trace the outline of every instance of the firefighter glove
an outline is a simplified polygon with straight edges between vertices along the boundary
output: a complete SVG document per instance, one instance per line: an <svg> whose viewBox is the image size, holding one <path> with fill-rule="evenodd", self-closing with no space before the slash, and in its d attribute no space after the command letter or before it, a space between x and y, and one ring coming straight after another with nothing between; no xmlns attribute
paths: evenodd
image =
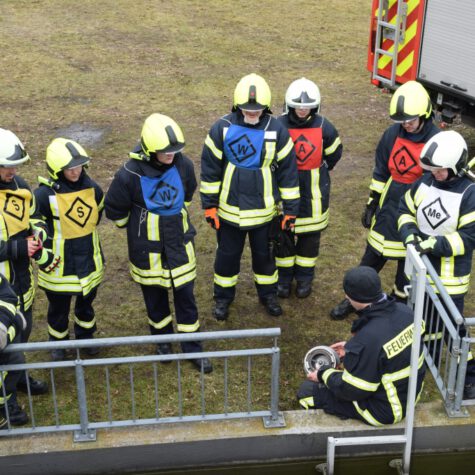
<svg viewBox="0 0 475 475"><path fill-rule="evenodd" d="M220 227L220 223L218 215L218 208L214 207L212 208L205 209L205 216L206 220L210 225L212 228L218 230Z"/></svg>
<svg viewBox="0 0 475 475"><path fill-rule="evenodd" d="M282 229L282 230L286 231L293 230L295 226L296 216L288 215L284 214L281 225Z"/></svg>
<svg viewBox="0 0 475 475"><path fill-rule="evenodd" d="M421 237L419 235L415 234L410 234L406 239L404 243L407 248L407 245L411 244L415 246L422 241Z"/></svg>
<svg viewBox="0 0 475 475"><path fill-rule="evenodd" d="M61 257L54 255L52 251L43 247L42 249L36 252L33 256L37 263L40 269L47 273L49 273L55 269L59 265L61 261Z"/></svg>
<svg viewBox="0 0 475 475"><path fill-rule="evenodd" d="M373 192L370 196L361 217L362 226L368 230L371 226L372 219L376 211L378 205L379 199L379 194Z"/></svg>
<svg viewBox="0 0 475 475"><path fill-rule="evenodd" d="M421 254L425 254L429 253L433 251L437 242L437 238L432 236L427 239L416 243L416 250Z"/></svg>
<svg viewBox="0 0 475 475"><path fill-rule="evenodd" d="M36 225L32 225L31 227L33 234L35 240L42 242L46 241L47 237L48 237L47 234L46 230L42 227Z"/></svg>

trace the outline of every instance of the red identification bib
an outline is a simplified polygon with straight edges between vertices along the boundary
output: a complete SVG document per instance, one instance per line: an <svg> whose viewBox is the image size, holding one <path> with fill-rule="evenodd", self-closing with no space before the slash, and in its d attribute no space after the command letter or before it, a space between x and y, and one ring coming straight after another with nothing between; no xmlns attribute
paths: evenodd
<svg viewBox="0 0 475 475"><path fill-rule="evenodd" d="M309 128L307 129L289 129L289 133L294 143L295 151L297 159L297 165L299 170L308 170L320 168L322 160L322 128Z"/></svg>
<svg viewBox="0 0 475 475"><path fill-rule="evenodd" d="M409 140L398 137L392 149L388 164L391 175L394 181L407 184L412 183L418 179L424 173L420 165L420 154L425 144L423 143L415 143Z"/></svg>

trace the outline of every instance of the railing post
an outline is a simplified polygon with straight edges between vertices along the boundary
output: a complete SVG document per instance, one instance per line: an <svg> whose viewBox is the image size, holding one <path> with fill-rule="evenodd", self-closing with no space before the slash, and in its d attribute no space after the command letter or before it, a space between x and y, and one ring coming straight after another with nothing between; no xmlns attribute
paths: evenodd
<svg viewBox="0 0 475 475"><path fill-rule="evenodd" d="M279 413L279 381L280 359L280 349L274 344L272 356L271 381L271 399L270 404L271 416L263 418L265 428L285 427L285 422L282 412Z"/></svg>
<svg viewBox="0 0 475 475"><path fill-rule="evenodd" d="M74 442L90 442L96 440L96 430L88 427L89 426L87 404L86 388L83 365L81 360L77 359L75 362L75 366L76 382L78 397L79 413L81 429L74 432Z"/></svg>

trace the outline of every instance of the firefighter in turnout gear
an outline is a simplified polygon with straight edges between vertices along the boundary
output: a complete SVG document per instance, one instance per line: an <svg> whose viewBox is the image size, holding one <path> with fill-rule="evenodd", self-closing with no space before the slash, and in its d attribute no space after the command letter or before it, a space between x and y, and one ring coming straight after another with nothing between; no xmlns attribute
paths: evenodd
<svg viewBox="0 0 475 475"><path fill-rule="evenodd" d="M211 128L206 138L201 157L201 200L207 220L216 231L218 244L215 261L214 288L215 309L213 314L218 321L228 319L229 306L234 299L240 268L240 261L247 233L250 241L254 279L259 299L271 316L278 316L283 313L277 298L277 283L278 277L274 257L269 251L268 243L270 224L277 212L277 204L282 202L283 210L282 226L287 229L292 228L298 211L299 199L298 177L293 144L286 128L270 115L271 92L265 80L255 73L242 77L235 88L232 112L219 119Z"/></svg>
<svg viewBox="0 0 475 475"><path fill-rule="evenodd" d="M359 264L372 267L379 272L388 260L397 260L397 269L393 291L393 295L402 301L406 300L404 286L408 283L404 272L405 247L400 237L397 227L399 201L407 190L423 173L419 157L422 149L427 141L440 131L432 121L432 108L429 95L421 84L414 81L409 81L397 89L390 102L390 117L395 123L385 131L377 146L372 180L370 186L370 195L362 215L362 225L369 230L366 250ZM332 319L341 320L354 311L348 300L345 299L329 312Z"/></svg>
<svg viewBox="0 0 475 475"><path fill-rule="evenodd" d="M192 161L181 152L185 145L183 133L175 121L165 115L154 113L146 119L142 129L141 142L130 154L130 159L116 174L107 193L105 205L107 217L115 222L118 227L127 229L130 273L132 277L141 287L149 319L150 330L153 335L174 333L169 301L168 290L172 289L178 333L198 333L200 326L193 288L196 275L196 263L193 239L196 233L191 223L187 208L191 201L197 185ZM191 361L198 370L209 373L213 370L208 358L198 358ZM182 352L202 352L202 344L198 341L182 342ZM161 355L172 353L171 344L164 343L157 346L157 353Z"/></svg>
<svg viewBox="0 0 475 475"><path fill-rule="evenodd" d="M20 343L22 334L26 328L26 320L22 314L17 308L18 302L18 298L5 276L0 273L0 366L14 364L24 364L25 360L22 352L5 353L3 350L11 343ZM17 371L0 371L0 429L4 429L8 427L8 423L13 426L20 426L28 423L28 416L21 408L17 401L16 388L22 374Z"/></svg>
<svg viewBox="0 0 475 475"><path fill-rule="evenodd" d="M276 257L279 274L278 297L289 298L291 291L291 282L295 277L297 297L304 298L310 295L319 251L321 232L329 225L330 172L342 156L342 145L337 131L329 120L320 115L320 91L316 84L304 77L291 83L287 90L285 98L285 112L278 120L288 129L294 144L298 170L300 191L300 206L294 229L296 239L295 254L287 257Z"/></svg>
<svg viewBox="0 0 475 475"><path fill-rule="evenodd" d="M35 290L32 271L31 259L35 259L40 267L47 265L54 256L49 255L42 247L42 242L46 235L45 225L37 209L35 199L28 185L23 178L17 175L17 168L30 160L21 142L13 132L0 128L0 271L11 284L14 292L18 297L18 307L27 322L25 329L21 333L21 343L27 343L32 329L32 308ZM48 385L44 382L33 379L30 375L29 382L31 394L45 394L48 390ZM26 392L28 387L23 373L18 382L18 390Z"/></svg>
<svg viewBox="0 0 475 475"><path fill-rule="evenodd" d="M399 423L405 416L409 383L412 337L414 329L413 312L408 306L383 293L378 273L372 267L360 266L349 270L344 276L343 287L346 295L356 310L359 317L353 322L351 329L353 336L349 341L336 343L331 346L338 354L343 363L344 369L335 369L330 366L323 366L308 374L307 379L300 387L297 396L300 404L307 409L320 409L344 419L349 418L357 419L374 426ZM421 394L425 369L422 347L418 363L418 375L416 389L417 396Z"/></svg>
<svg viewBox="0 0 475 475"><path fill-rule="evenodd" d="M463 316L464 298L469 288L473 252L475 245L475 184L467 175L469 168L467 164L467 146L462 136L454 131L444 131L434 136L424 147L421 154L421 166L431 172L425 174L406 193L400 204L400 215L398 224L401 236L406 245L412 243L421 254L426 254L459 311ZM475 399L475 363L470 353L467 368L464 393L464 399ZM465 336L467 331L463 325L460 327L461 336ZM438 328L427 328L434 335L438 334Z"/></svg>
<svg viewBox="0 0 475 475"><path fill-rule="evenodd" d="M104 204L104 195L102 189L86 172L90 158L81 145L72 140L57 137L48 146L46 152L46 162L49 178L39 178L40 186L34 191L40 212L48 227L48 238L43 245L61 259L53 260L48 268L40 268L38 274L39 287L45 291L48 301L47 317L49 338L53 341L69 340L69 315L72 298L76 296L74 308L74 331L76 339L92 339L96 329L96 321L93 303L104 274L104 259L97 230ZM56 349L51 352L52 360L57 361L65 358L65 349ZM100 351L97 347L91 347L84 351L92 357Z"/></svg>

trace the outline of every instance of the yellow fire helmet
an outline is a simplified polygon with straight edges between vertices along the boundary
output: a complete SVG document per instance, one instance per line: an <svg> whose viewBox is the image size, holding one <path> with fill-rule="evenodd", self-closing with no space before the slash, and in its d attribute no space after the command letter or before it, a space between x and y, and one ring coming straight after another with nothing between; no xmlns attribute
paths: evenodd
<svg viewBox="0 0 475 475"><path fill-rule="evenodd" d="M159 113L154 113L145 120L141 133L141 147L146 159L154 158L156 153L176 153L181 151L185 145L185 140L182 130L174 120L167 116Z"/></svg>
<svg viewBox="0 0 475 475"><path fill-rule="evenodd" d="M48 145L46 152L46 162L49 175L54 180L58 180L58 173L66 169L72 168L83 165L87 165L90 159L83 147L73 140L62 138L56 138Z"/></svg>
<svg viewBox="0 0 475 475"><path fill-rule="evenodd" d="M30 158L26 152L22 143L14 133L9 130L0 128L0 167L15 167L28 161Z"/></svg>
<svg viewBox="0 0 475 475"><path fill-rule="evenodd" d="M271 102L271 91L266 81L259 75L253 73L243 77L238 83L235 89L233 103L234 109L239 108L245 110L269 110Z"/></svg>
<svg viewBox="0 0 475 475"><path fill-rule="evenodd" d="M408 81L397 89L392 98L390 104L390 118L396 122L402 122L412 120L418 117L429 119L432 113L432 107L429 95L424 87L419 83L415 81Z"/></svg>

